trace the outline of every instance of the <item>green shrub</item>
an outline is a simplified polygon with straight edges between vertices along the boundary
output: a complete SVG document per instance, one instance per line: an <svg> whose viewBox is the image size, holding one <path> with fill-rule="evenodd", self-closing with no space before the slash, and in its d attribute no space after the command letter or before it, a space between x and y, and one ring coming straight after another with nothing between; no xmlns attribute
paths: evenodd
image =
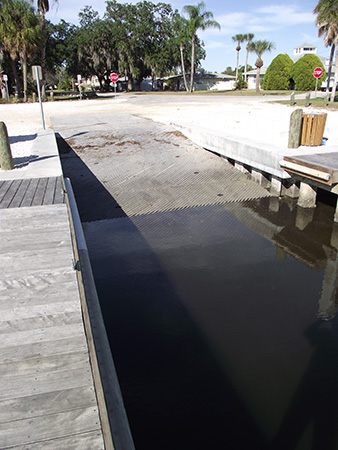
<svg viewBox="0 0 338 450"><path fill-rule="evenodd" d="M295 89L303 91L310 91L315 89L316 83L316 79L313 75L313 72L316 67L321 67L323 70L323 74L318 80L318 85L320 86L322 82L326 80L327 76L326 72L322 63L318 56L311 54L306 54L297 61L292 67L291 76L294 81L295 85Z"/></svg>
<svg viewBox="0 0 338 450"><path fill-rule="evenodd" d="M262 88L266 90L289 90L292 79L291 81L291 71L293 64L292 59L286 54L278 54L273 60L267 69L266 73L263 80Z"/></svg>
<svg viewBox="0 0 338 450"><path fill-rule="evenodd" d="M235 90L240 90L248 88L248 84L243 78L243 74L241 73L238 74L238 79L235 84Z"/></svg>
<svg viewBox="0 0 338 450"><path fill-rule="evenodd" d="M58 90L71 90L72 88L72 81L70 77L69 76L65 76L64 78L59 81L58 86Z"/></svg>

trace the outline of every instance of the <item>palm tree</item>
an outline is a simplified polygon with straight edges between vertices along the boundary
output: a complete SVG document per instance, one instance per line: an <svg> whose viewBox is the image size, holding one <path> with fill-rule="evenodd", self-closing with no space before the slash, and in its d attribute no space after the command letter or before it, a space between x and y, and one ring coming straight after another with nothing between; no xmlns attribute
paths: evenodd
<svg viewBox="0 0 338 450"><path fill-rule="evenodd" d="M41 17L41 25L43 36L43 40L41 50L41 55L42 81L42 96L44 99L46 95L45 91L46 87L46 82L45 78L46 72L46 46L47 40L45 15L49 10L49 0L37 0L37 6L39 13ZM58 3L58 0L53 0L54 3ZM32 5L34 2L34 0L31 0Z"/></svg>
<svg viewBox="0 0 338 450"><path fill-rule="evenodd" d="M191 58L191 75L189 92L192 92L193 88L194 77L195 55L195 48L197 33L198 30L204 30L207 28L216 28L221 29L220 25L217 21L213 20L213 13L209 11L205 11L206 6L204 2L200 2L196 5L185 5L182 11L188 15L188 19L187 24L189 35L191 38L192 49Z"/></svg>
<svg viewBox="0 0 338 450"><path fill-rule="evenodd" d="M180 50L181 67L182 71L185 90L188 92L188 87L186 73L185 69L184 54L184 44L188 39L187 32L188 22L185 18L178 14L176 14L174 18L173 25L178 39Z"/></svg>
<svg viewBox="0 0 338 450"><path fill-rule="evenodd" d="M326 47L331 47L329 65L327 83L327 92L329 92L332 66L336 45L338 41L338 7L336 3L329 0L320 0L313 12L317 14L316 23L318 30L318 37L324 36L324 43ZM337 62L336 60L335 83L334 81L333 92L331 98L332 103L334 100L335 94L337 81L336 76L338 77L337 70Z"/></svg>
<svg viewBox="0 0 338 450"><path fill-rule="evenodd" d="M260 95L260 72L261 68L263 65L263 61L261 57L263 53L267 52L265 51L270 51L275 48L275 47L274 43L264 40L260 40L256 41L252 41L250 44L250 51L256 53L257 55L257 59L255 63L256 69L257 67L256 82L256 93Z"/></svg>
<svg viewBox="0 0 338 450"><path fill-rule="evenodd" d="M233 35L232 40L233 42L237 42L236 53L237 51L237 55L236 72L236 81L238 80L238 76L239 60L239 53L242 47L239 45L245 41L245 35L241 34L238 34L234 36Z"/></svg>
<svg viewBox="0 0 338 450"><path fill-rule="evenodd" d="M7 0L2 3L0 14L0 37L4 45L10 56L18 94L20 96L21 89L16 69L16 64L17 56L19 56L22 69L23 79L24 101L27 101L27 59L34 56L34 55L41 44L42 38L41 26L39 17L35 14L34 9L24 0Z"/></svg>
<svg viewBox="0 0 338 450"><path fill-rule="evenodd" d="M245 42L247 42L246 48L247 52L246 51L245 69L245 75L244 79L246 83L247 80L247 68L248 58L250 51L250 46L252 41L254 37L254 35L253 33L249 33L244 35L245 37Z"/></svg>

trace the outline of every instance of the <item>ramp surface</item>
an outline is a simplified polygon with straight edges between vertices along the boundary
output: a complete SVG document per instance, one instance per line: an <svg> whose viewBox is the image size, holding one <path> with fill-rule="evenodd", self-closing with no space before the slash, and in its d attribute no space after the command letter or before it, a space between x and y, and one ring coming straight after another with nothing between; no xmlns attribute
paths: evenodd
<svg viewBox="0 0 338 450"><path fill-rule="evenodd" d="M172 127L128 114L114 115L91 115L73 118L71 124L68 117L52 119L55 131L59 133L59 147L62 154L62 162L65 175L71 179L81 215L82 222L116 217L131 216L191 207L226 203L270 196L269 192L237 170L225 159L211 153L193 143ZM88 192L93 194L88 200Z"/></svg>

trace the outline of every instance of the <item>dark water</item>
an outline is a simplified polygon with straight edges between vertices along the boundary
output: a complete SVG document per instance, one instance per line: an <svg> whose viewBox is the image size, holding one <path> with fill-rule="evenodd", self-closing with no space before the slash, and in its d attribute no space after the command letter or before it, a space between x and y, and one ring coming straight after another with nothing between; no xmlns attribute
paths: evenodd
<svg viewBox="0 0 338 450"><path fill-rule="evenodd" d="M332 221L333 207L321 204L312 212L301 211L292 203L265 199L246 203L203 207L130 218L124 217L85 223L84 228L100 300L132 432L137 450L282 449L338 449L338 324L335 316L338 269L337 256L338 232Z"/></svg>

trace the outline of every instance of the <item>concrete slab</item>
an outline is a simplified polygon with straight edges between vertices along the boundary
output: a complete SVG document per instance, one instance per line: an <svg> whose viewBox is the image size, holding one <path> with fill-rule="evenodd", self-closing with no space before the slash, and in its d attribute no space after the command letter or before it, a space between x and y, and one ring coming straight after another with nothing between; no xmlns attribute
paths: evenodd
<svg viewBox="0 0 338 450"><path fill-rule="evenodd" d="M38 131L35 135L26 137L31 140L30 155L19 157L15 157L13 154L14 165L14 169L9 171L0 170L0 180L25 179L57 177L62 175L62 170L59 158L59 155L54 132L52 129Z"/></svg>
<svg viewBox="0 0 338 450"><path fill-rule="evenodd" d="M180 121L172 124L176 129L180 131L193 142L202 147L240 163L282 179L289 179L291 175L281 167L280 162L284 156L294 156L338 153L338 147L317 146L315 147L301 146L297 149L289 149L281 140L269 141L259 140L246 136L231 135L228 131L211 129L210 127L196 126L192 126L187 122Z"/></svg>

